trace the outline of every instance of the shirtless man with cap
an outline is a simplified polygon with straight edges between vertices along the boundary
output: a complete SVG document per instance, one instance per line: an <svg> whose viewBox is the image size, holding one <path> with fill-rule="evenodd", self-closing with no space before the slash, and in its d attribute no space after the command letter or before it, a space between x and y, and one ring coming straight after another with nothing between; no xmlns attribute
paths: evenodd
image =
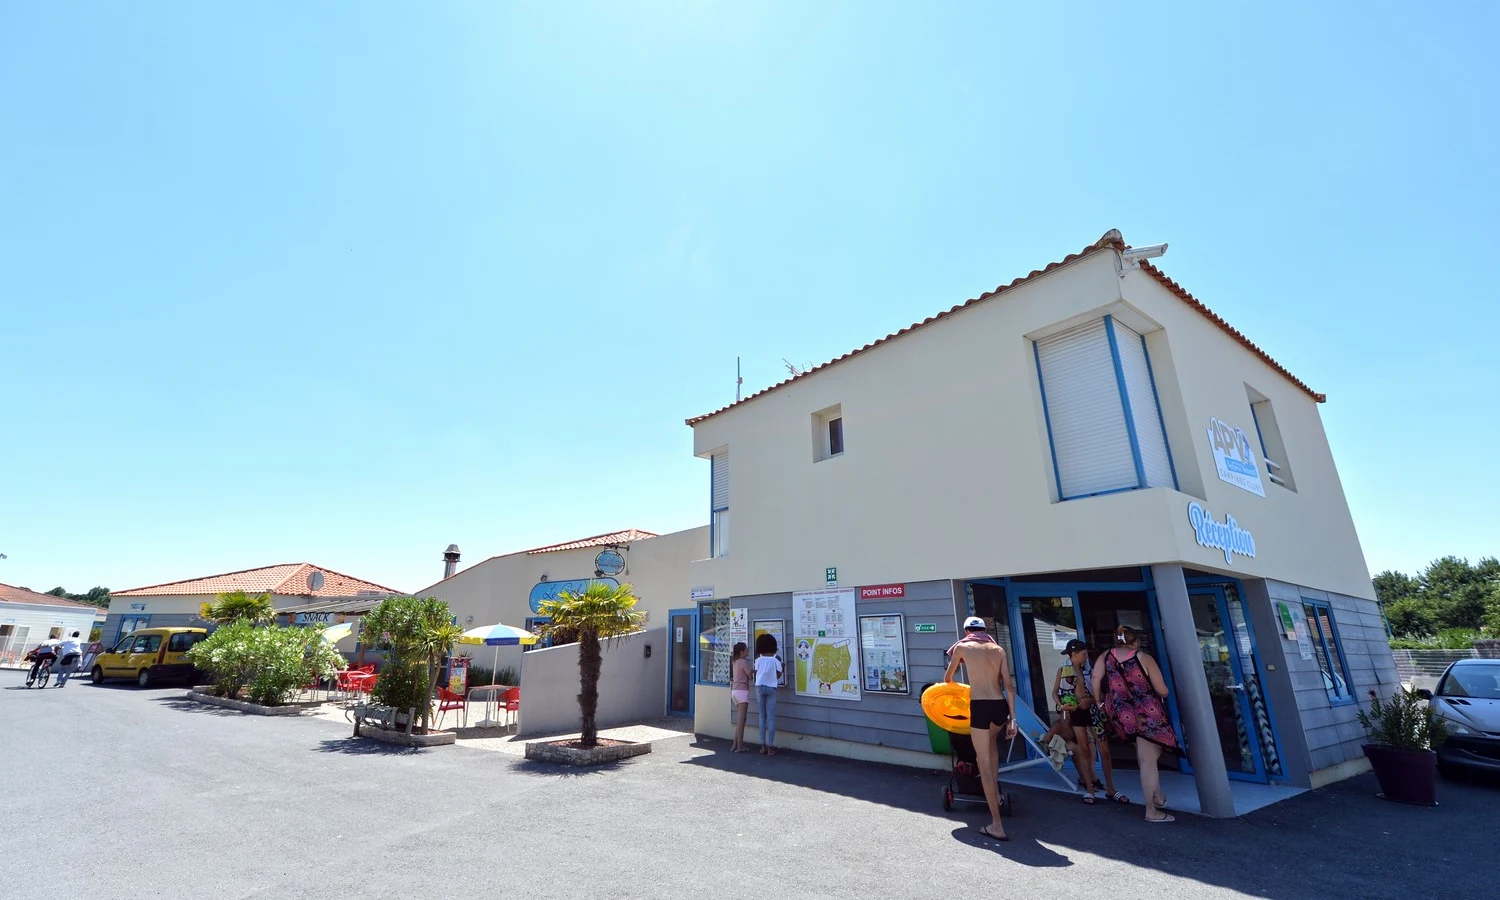
<svg viewBox="0 0 1500 900"><path fill-rule="evenodd" d="M981 782L992 820L979 830L986 836L999 841L1008 841L1000 816L998 785L998 739L1003 728L1008 739L1015 736L1017 727L1007 698L1015 695L1004 649L988 635L985 620L972 615L964 621L965 636L951 649L951 659L944 677L945 682L952 682L960 663L966 667L970 683L970 708L971 730Z"/></svg>

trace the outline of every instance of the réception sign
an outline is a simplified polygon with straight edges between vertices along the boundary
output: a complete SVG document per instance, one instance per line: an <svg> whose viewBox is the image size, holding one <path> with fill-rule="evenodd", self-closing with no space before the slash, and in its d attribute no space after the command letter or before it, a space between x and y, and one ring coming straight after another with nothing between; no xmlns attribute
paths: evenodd
<svg viewBox="0 0 1500 900"><path fill-rule="evenodd" d="M883 585L864 586L860 588L859 600L887 600L904 598L906 586L905 584L887 584Z"/></svg>
<svg viewBox="0 0 1500 900"><path fill-rule="evenodd" d="M1233 516L1226 515L1223 522L1215 522L1210 511L1194 501L1187 506L1188 516L1198 544L1203 547L1222 551L1227 564L1232 564L1235 553L1253 559L1257 555L1253 535L1247 530L1240 528Z"/></svg>

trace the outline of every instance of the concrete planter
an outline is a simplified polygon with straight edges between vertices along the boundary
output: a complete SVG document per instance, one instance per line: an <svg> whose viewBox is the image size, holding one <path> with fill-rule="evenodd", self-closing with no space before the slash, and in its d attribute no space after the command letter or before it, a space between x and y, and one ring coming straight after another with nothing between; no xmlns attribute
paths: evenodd
<svg viewBox="0 0 1500 900"><path fill-rule="evenodd" d="M185 695L185 699L199 703L239 711L247 714L267 716L296 716L303 713L304 705L291 705L271 707L248 701L225 698L192 690Z"/></svg>
<svg viewBox="0 0 1500 900"><path fill-rule="evenodd" d="M587 749L570 746L571 741L529 742L525 748L525 757L532 760L580 766L600 765L615 762L650 753L652 748L651 743L638 743L620 742Z"/></svg>
<svg viewBox="0 0 1500 900"><path fill-rule="evenodd" d="M366 726L360 728L357 737L397 745L421 748L455 744L457 735L453 732L439 732L424 734L407 734L406 732Z"/></svg>

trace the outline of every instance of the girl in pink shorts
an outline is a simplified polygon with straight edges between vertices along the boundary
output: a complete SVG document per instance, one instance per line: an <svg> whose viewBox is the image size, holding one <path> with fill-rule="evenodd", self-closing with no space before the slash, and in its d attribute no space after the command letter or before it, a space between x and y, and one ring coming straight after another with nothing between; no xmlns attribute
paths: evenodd
<svg viewBox="0 0 1500 900"><path fill-rule="evenodd" d="M748 658L748 648L745 642L737 642L732 649L731 672L731 695L738 714L735 736L731 752L746 752L743 743L743 735L750 697L750 686L753 675L753 668Z"/></svg>

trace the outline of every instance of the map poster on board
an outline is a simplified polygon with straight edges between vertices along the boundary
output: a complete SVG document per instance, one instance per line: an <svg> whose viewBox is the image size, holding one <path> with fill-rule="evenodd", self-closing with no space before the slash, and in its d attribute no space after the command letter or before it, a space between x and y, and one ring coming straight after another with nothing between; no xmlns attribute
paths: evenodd
<svg viewBox="0 0 1500 900"><path fill-rule="evenodd" d="M860 699L859 659L856 608L857 588L844 588L792 594L796 691L799 695L856 701Z"/></svg>
<svg viewBox="0 0 1500 900"><path fill-rule="evenodd" d="M752 623L752 628L754 639L749 642L749 650L752 662L755 655L755 644L762 635L768 634L775 638L777 647L776 656L783 666L777 687L785 687L787 683L787 672L786 659L787 647L785 637L784 620L776 619L774 620L757 620Z"/></svg>
<svg viewBox="0 0 1500 900"><path fill-rule="evenodd" d="M898 614L886 615L868 615L860 617L860 644L865 692L910 694L904 647L904 618Z"/></svg>

